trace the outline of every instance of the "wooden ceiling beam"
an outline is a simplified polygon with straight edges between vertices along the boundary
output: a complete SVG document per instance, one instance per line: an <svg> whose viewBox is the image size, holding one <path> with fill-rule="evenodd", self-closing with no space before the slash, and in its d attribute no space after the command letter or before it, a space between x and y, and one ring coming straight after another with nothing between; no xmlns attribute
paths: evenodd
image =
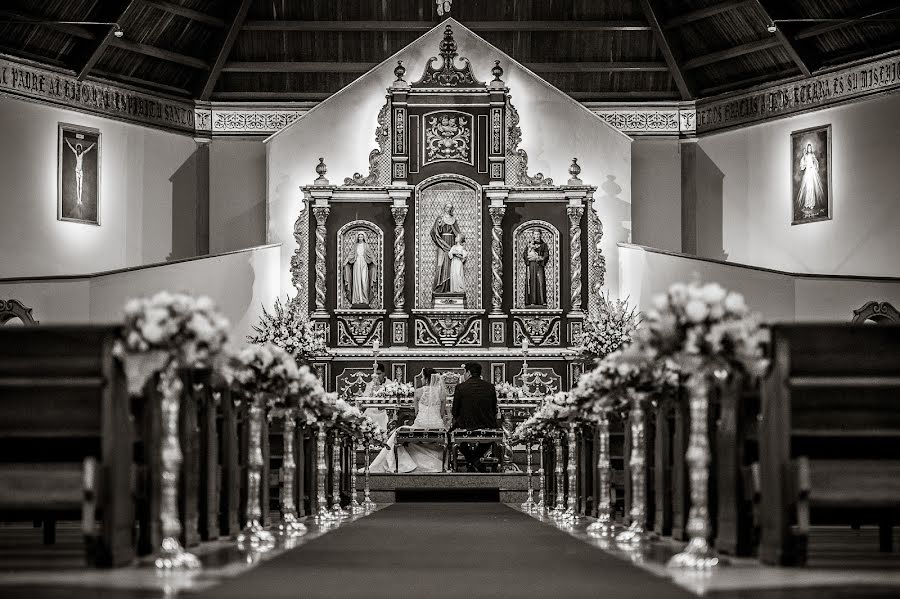
<svg viewBox="0 0 900 599"><path fill-rule="evenodd" d="M757 52L772 48L781 45L778 40L773 37L743 44L686 60L682 65L683 70L690 70L718 62L748 54Z"/></svg>
<svg viewBox="0 0 900 599"><path fill-rule="evenodd" d="M110 26L105 34L87 52L75 69L78 81L84 80L100 59L113 40L117 39L114 34L116 27ZM88 17L99 21L121 23L134 11L141 5L141 0L124 0L111 7L112 2L99 4L101 13Z"/></svg>
<svg viewBox="0 0 900 599"><path fill-rule="evenodd" d="M210 68L208 63L205 60L141 43L134 42L123 38L115 38L108 44L111 46L155 58L202 70L206 70Z"/></svg>
<svg viewBox="0 0 900 599"><path fill-rule="evenodd" d="M265 20L249 20L244 25L244 30L249 31L347 32L376 32L397 31L426 32L436 25L429 21L393 21L363 20L333 21ZM474 21L463 24L474 31L529 31L533 32L550 31L647 31L651 28L644 22L631 20L615 21L597 21L552 20L548 21Z"/></svg>
<svg viewBox="0 0 900 599"><path fill-rule="evenodd" d="M191 97L191 93L189 90L141 78L94 69L92 72L90 79L99 81L105 83L125 83L134 85L139 89L145 89L150 88L162 91L176 96L187 97Z"/></svg>
<svg viewBox="0 0 900 599"><path fill-rule="evenodd" d="M683 13L666 21L662 26L667 29L680 27L693 22L714 16L725 12L729 12L739 8L746 4L750 0L729 0Z"/></svg>
<svg viewBox="0 0 900 599"><path fill-rule="evenodd" d="M795 38L799 40L818 36L853 25L864 24L867 19L873 19L895 11L900 9L900 5L896 4L895 0L891 0L894 6L889 6L880 10L873 11L871 7L864 11L859 12L844 19L835 19L805 28L796 33Z"/></svg>
<svg viewBox="0 0 900 599"><path fill-rule="evenodd" d="M292 61L282 62L255 62L235 61L226 63L223 68L223 72L264 73L320 73L324 72L341 73L364 73L375 67L380 63L372 62ZM664 72L669 70L665 62L647 61L649 62L556 62L524 63L527 68L539 73L567 72L572 73L627 72Z"/></svg>
<svg viewBox="0 0 900 599"><path fill-rule="evenodd" d="M10 10L0 9L0 22L6 21L12 23L38 26L83 39L92 40L96 38L95 34L85 27L78 25L48 21L46 17L41 17Z"/></svg>
<svg viewBox="0 0 900 599"><path fill-rule="evenodd" d="M670 91L660 90L648 90L646 91L604 91L600 92L584 91L569 91L565 93L574 99L581 101L602 101L625 100L680 100L680 93L675 90Z"/></svg>
<svg viewBox="0 0 900 599"><path fill-rule="evenodd" d="M760 84L765 84L792 77L799 78L799 75L794 68L789 68L783 70L738 80L709 87L700 90L700 95L706 97L738 89L744 91L748 88Z"/></svg>
<svg viewBox="0 0 900 599"><path fill-rule="evenodd" d="M224 20L204 12L195 10L163 0L143 0L144 4L165 12L176 15L217 28L224 28L225 24Z"/></svg>
<svg viewBox="0 0 900 599"><path fill-rule="evenodd" d="M661 26L651 0L641 0L641 7L648 22L653 32L657 45L662 53L671 75L677 86L683 100L693 100L693 95L675 56L671 46Z"/></svg>
<svg viewBox="0 0 900 599"><path fill-rule="evenodd" d="M280 101L322 101L333 95L333 93L323 92L294 92L272 91L258 92L260 91L217 91L212 94L211 99L214 101L226 101L249 100L261 101L265 100Z"/></svg>
<svg viewBox="0 0 900 599"><path fill-rule="evenodd" d="M807 63L807 60L801 56L796 46L781 28L777 27L773 35L774 35L790 58L805 76L811 76L811 70ZM771 11L762 0L753 0L753 5L764 19L768 23L774 22Z"/></svg>
<svg viewBox="0 0 900 599"><path fill-rule="evenodd" d="M226 65L234 44L244 25L252 0L242 0L220 45L209 74L204 83L199 95L199 99L203 101L208 100L220 77L222 70Z"/></svg>

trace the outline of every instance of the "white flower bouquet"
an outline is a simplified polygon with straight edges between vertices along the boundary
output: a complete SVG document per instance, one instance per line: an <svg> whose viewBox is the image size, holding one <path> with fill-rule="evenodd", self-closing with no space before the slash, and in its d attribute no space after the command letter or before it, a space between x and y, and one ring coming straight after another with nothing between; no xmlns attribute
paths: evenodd
<svg viewBox="0 0 900 599"><path fill-rule="evenodd" d="M318 356L326 355L328 352L324 337L317 332L306 314L302 312L296 302L288 301L283 305L279 297L275 303L271 314L263 306L263 313L258 324L252 328L254 333L248 336L248 341L255 344L271 343L283 349L293 356L297 361L309 361Z"/></svg>
<svg viewBox="0 0 900 599"><path fill-rule="evenodd" d="M282 404L298 383L299 370L292 356L279 347L271 344L263 345L248 345L229 359L229 372L233 388L246 398L251 399L262 396L273 406Z"/></svg>
<svg viewBox="0 0 900 599"><path fill-rule="evenodd" d="M629 305L627 300L611 300L608 294L600 295L600 318L586 320L581 339L579 350L584 358L590 360L600 359L630 343L641 319L639 312L633 307Z"/></svg>
<svg viewBox="0 0 900 599"><path fill-rule="evenodd" d="M412 384L394 381L388 381L377 390L373 392L375 397L388 398L410 398L414 396L415 392L415 388Z"/></svg>
<svg viewBox="0 0 900 599"><path fill-rule="evenodd" d="M504 381L495 385L496 392L498 397L513 398L521 398L524 394L522 389Z"/></svg>

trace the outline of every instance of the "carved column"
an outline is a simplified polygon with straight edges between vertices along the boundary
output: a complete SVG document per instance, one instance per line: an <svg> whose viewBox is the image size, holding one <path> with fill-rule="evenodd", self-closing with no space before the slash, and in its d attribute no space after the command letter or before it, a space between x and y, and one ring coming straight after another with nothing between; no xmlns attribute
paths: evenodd
<svg viewBox="0 0 900 599"><path fill-rule="evenodd" d="M404 206L393 206L391 210L395 224L394 235L394 259L395 263L394 278L394 312L402 312L405 304L405 237L404 224L408 211L408 207Z"/></svg>
<svg viewBox="0 0 900 599"><path fill-rule="evenodd" d="M596 211L596 202L595 198L590 198L588 213L588 222L589 264L588 277L589 295L588 311L591 318L597 320L600 316L600 291L605 282L606 262L605 258L600 247L603 235L603 226Z"/></svg>
<svg viewBox="0 0 900 599"><path fill-rule="evenodd" d="M570 206L567 207L567 212L570 222L570 256L572 265L571 268L571 291L570 295L571 303L571 308L569 313L569 317L578 317L583 314L582 305L582 276L581 253L581 235L582 231L581 224L582 217L584 210L583 206Z"/></svg>
<svg viewBox="0 0 900 599"><path fill-rule="evenodd" d="M296 220L294 226L293 234L297 247L291 259L292 284L298 292L293 302L299 305L303 313L308 312L309 299L308 274L308 266L309 246L308 242L309 214L310 209L307 200L303 200L304 208Z"/></svg>
<svg viewBox="0 0 900 599"><path fill-rule="evenodd" d="M331 209L327 206L314 206L312 210L316 223L315 238L316 236L315 254L316 258L315 267L315 288L316 316L327 316L325 303L326 299L326 222Z"/></svg>
<svg viewBox="0 0 900 599"><path fill-rule="evenodd" d="M491 245L492 301L492 314L502 314L503 290L503 270L502 257L503 253L501 224L506 210L506 206L490 206L489 211L492 220Z"/></svg>

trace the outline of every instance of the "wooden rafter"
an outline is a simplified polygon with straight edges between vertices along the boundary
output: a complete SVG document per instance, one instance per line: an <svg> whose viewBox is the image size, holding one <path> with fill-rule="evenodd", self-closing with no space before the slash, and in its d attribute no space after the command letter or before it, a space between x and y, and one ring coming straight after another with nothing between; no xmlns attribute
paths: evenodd
<svg viewBox="0 0 900 599"><path fill-rule="evenodd" d="M746 4L749 0L726 0L726 1L683 13L666 21L663 26L666 28L675 28L725 12L731 11L741 7Z"/></svg>
<svg viewBox="0 0 900 599"><path fill-rule="evenodd" d="M85 27L71 24L59 23L48 21L46 17L41 17L16 11L0 9L0 21L7 21L38 26L83 39L91 40L96 38L95 34Z"/></svg>
<svg viewBox="0 0 900 599"><path fill-rule="evenodd" d="M250 31L294 31L317 32L348 32L371 31L377 32L398 31L424 32L433 28L435 23L428 21L400 21L354 20L342 21L252 20L244 23L244 29ZM546 21L478 21L466 22L465 26L474 31L490 31L494 32L521 31L539 32L544 31L648 31L651 27L640 21L595 21L550 20Z"/></svg>
<svg viewBox="0 0 900 599"><path fill-rule="evenodd" d="M713 86L700 90L701 96L710 96L729 91L738 89L745 90L750 87L760 84L766 84L792 77L796 79L800 77L794 68L791 68L778 71Z"/></svg>
<svg viewBox="0 0 900 599"><path fill-rule="evenodd" d="M682 65L683 70L690 70L732 58L769 49L773 47L780 46L780 42L774 38L769 38L743 44L686 60Z"/></svg>
<svg viewBox="0 0 900 599"><path fill-rule="evenodd" d="M693 99L693 95L689 87L667 38L660 24L653 5L652 0L641 0L641 6L645 16L653 32L657 45L662 53L671 75L673 78L683 100L689 100Z"/></svg>
<svg viewBox="0 0 900 599"><path fill-rule="evenodd" d="M233 61L225 64L222 70L226 72L261 73L320 73L324 72L339 73L361 73L366 72L377 66L376 62L291 61L285 62L255 62ZM558 72L579 73L620 72L632 71L637 72L663 72L669 70L665 62L648 61L650 62L559 62L525 63L526 67L538 73Z"/></svg>
<svg viewBox="0 0 900 599"><path fill-rule="evenodd" d="M781 27L778 27L773 34L788 55L800 71L806 76L811 76L811 70L807 63L807 60L802 57L797 48ZM772 13L763 0L753 0L753 4L767 23L773 22Z"/></svg>
<svg viewBox="0 0 900 599"><path fill-rule="evenodd" d="M199 98L202 102L208 100L221 74L235 42L245 22L252 0L242 0L227 30L214 60L208 76L205 81L199 95Z"/></svg>
<svg viewBox="0 0 900 599"><path fill-rule="evenodd" d="M75 69L79 81L84 80L100 59L108 46L116 38L114 34L116 28L111 26L108 30L87 53L87 55ZM120 24L141 4L141 0L129 0L117 3L115 7L110 7L111 2L101 3L101 13L92 18L99 21L115 22Z"/></svg>
<svg viewBox="0 0 900 599"><path fill-rule="evenodd" d="M111 73L94 68L89 79L107 83L110 82L118 84L130 84L139 90L150 88L181 97L190 97L191 93L189 90L149 80L116 73Z"/></svg>
<svg viewBox="0 0 900 599"><path fill-rule="evenodd" d="M864 11L855 14L844 19L836 20L829 22L825 22L805 28L798 32L795 36L796 39L804 39L818 36L853 25L858 25L864 23L868 19L884 16L885 14L900 10L900 5L898 5L892 0L894 6L889 6L881 10L873 11L871 7Z"/></svg>
<svg viewBox="0 0 900 599"><path fill-rule="evenodd" d="M215 28L222 28L226 25L223 20L207 13L198 11L170 2L162 0L143 0L144 4L158 9L162 11L184 17L194 21L200 22Z"/></svg>
<svg viewBox="0 0 900 599"><path fill-rule="evenodd" d="M108 44L111 46L148 56L198 69L205 70L209 68L208 63L201 59L157 47L135 42L122 38L115 38Z"/></svg>

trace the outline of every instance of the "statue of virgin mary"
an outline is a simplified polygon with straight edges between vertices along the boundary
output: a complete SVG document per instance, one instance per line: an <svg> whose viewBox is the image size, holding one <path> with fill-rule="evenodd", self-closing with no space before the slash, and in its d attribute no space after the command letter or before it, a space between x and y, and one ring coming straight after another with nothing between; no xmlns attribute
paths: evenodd
<svg viewBox="0 0 900 599"><path fill-rule="evenodd" d="M352 250L347 257L343 266L344 295L347 301L353 307L363 307L367 308L371 306L371 286L375 273L375 265L374 254L368 245L364 232L359 232Z"/></svg>

